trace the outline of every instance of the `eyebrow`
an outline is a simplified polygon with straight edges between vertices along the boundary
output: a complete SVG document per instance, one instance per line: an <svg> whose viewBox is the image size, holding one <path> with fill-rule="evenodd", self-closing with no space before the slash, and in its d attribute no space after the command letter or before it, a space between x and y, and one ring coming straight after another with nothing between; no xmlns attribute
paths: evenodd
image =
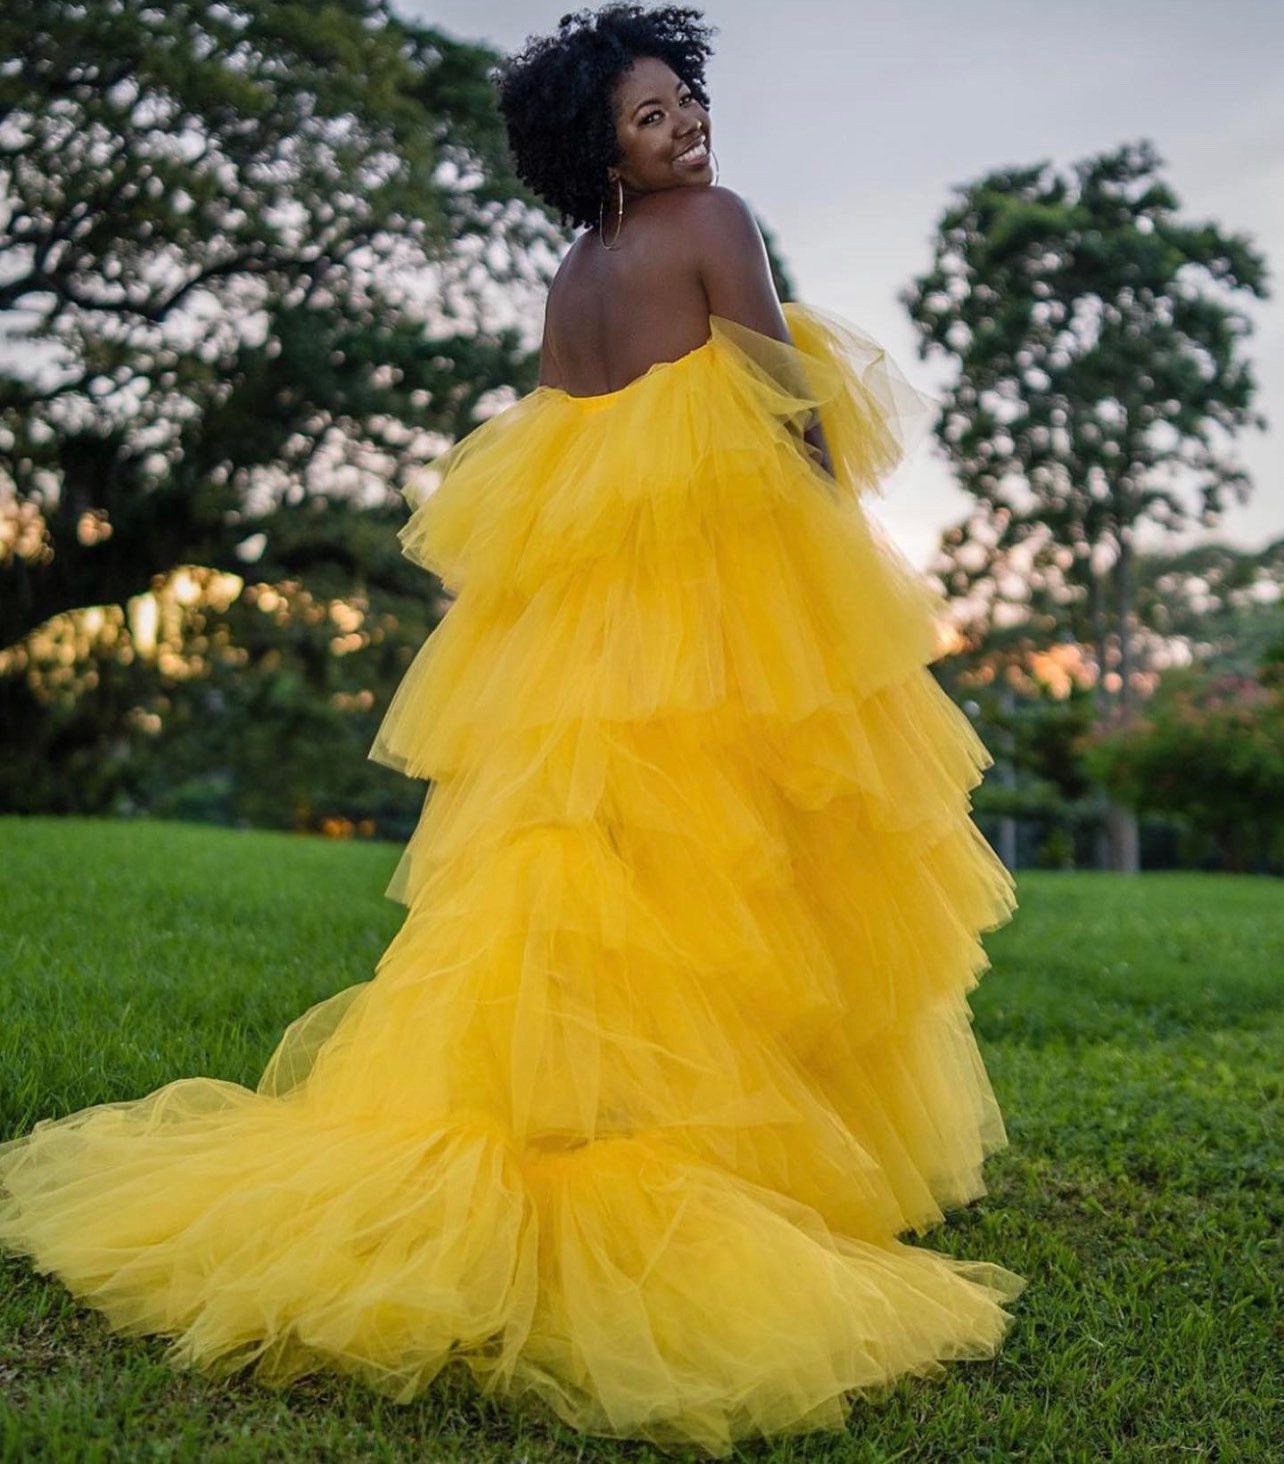
<svg viewBox="0 0 1284 1464"><path fill-rule="evenodd" d="M652 97L639 102L635 106L632 110L633 113L645 106L652 105L663 105L663 99L656 97ZM690 90L686 83L679 83L679 89L684 87L688 90Z"/></svg>

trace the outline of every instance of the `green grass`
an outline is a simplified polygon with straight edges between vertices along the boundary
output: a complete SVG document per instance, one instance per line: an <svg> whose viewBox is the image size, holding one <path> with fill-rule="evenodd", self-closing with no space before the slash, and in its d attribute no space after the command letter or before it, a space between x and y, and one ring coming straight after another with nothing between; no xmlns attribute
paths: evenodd
<svg viewBox="0 0 1284 1464"><path fill-rule="evenodd" d="M934 1250L998 1261L1030 1278L1002 1353L992 1362L955 1365L945 1381L902 1380L885 1403L857 1405L848 1433L744 1444L737 1457L767 1461L931 1461L1278 1460L1284 1457L1281 1393L1281 1055L1284 1051L1284 885L1245 876L1148 875L1138 879L1032 873L1021 877L1018 918L988 941L995 965L973 997L977 1029L1012 1143L986 1166L990 1193L926 1239ZM404 911L381 895L400 850L180 825L0 819L0 1132L23 1132L39 1117L147 1092L173 1078L199 1073L254 1084L283 1026L312 1002L369 975ZM321 1461L663 1460L649 1446L583 1438L552 1420L515 1415L474 1395L467 1378L444 1372L426 1398L399 1408L347 1379L319 1375L279 1394L242 1379L219 1383L166 1366L161 1339L122 1339L16 1257L0 1260L0 1460Z"/></svg>

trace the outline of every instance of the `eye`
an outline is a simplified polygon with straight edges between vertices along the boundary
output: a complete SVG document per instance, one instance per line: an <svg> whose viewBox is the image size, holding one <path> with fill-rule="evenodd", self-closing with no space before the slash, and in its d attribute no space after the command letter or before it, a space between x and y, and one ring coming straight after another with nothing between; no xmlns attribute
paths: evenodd
<svg viewBox="0 0 1284 1464"><path fill-rule="evenodd" d="M642 125L647 125L653 117L658 117L663 114L659 111L653 109L640 119ZM695 99L693 93L687 92L680 100L679 104L683 105Z"/></svg>

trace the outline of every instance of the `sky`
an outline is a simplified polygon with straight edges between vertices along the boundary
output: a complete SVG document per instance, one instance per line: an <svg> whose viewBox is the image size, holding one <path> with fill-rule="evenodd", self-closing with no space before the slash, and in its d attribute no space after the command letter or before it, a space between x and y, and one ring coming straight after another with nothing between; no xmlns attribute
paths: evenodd
<svg viewBox="0 0 1284 1464"><path fill-rule="evenodd" d="M1232 509L1211 536L1248 549L1284 536L1284 5L1267 0L979 0L966 6L934 0L869 5L853 0L713 0L700 8L718 31L707 76L719 183L740 192L773 234L802 301L840 314L879 340L915 385L938 393L949 381L948 362L918 358L915 333L896 295L931 263L933 231L954 190L1000 167L1048 164L1061 167L1145 137L1154 143L1185 222L1213 222L1225 232L1246 235L1267 260L1270 300L1238 302L1256 327L1246 346L1260 382L1256 408L1270 420L1266 433L1249 428L1227 446L1255 482L1249 504ZM955 486L940 448L929 438L873 507L907 557L924 567L943 529L963 517L971 500ZM548 0L395 0L398 11L510 52L529 35L550 32L570 5ZM1211 531L1198 531L1169 545L1197 542Z"/></svg>

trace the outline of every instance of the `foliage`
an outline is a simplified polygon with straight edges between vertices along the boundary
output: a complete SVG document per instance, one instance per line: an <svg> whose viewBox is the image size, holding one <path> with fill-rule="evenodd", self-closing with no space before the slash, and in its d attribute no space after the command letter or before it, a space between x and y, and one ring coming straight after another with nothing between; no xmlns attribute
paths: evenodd
<svg viewBox="0 0 1284 1464"><path fill-rule="evenodd" d="M1088 767L1103 783L1137 807L1179 815L1194 838L1210 841L1223 865L1231 870L1270 869L1284 874L1284 689L1277 669L1284 657L1284 638L1258 677L1231 672L1211 672L1201 667L1179 668L1165 675L1142 713L1089 739L1085 753Z"/></svg>
<svg viewBox="0 0 1284 1464"><path fill-rule="evenodd" d="M159 8L142 0L38 0L0 11L0 181L8 206L0 226L0 250L8 260L0 301L8 332L23 348L6 356L0 386L0 647L74 605L119 604L180 562L235 570L235 545L277 523L275 508L317 496L388 502L410 468L468 427L493 391L534 384L530 331L494 321L535 296L563 238L512 174L489 75L496 54L395 16L385 0L329 0L311 7L284 0L184 0Z"/></svg>
<svg viewBox="0 0 1284 1464"><path fill-rule="evenodd" d="M1072 836L1096 820L1092 786L1079 753L1079 741L1091 724L1093 711L1090 690L1066 673L1052 655L1033 653L1022 635L995 632L984 643L967 645L935 664L933 669L943 688L968 716L996 763L973 794L973 804L983 823L998 817L1033 821L1048 829L1065 828Z"/></svg>
<svg viewBox="0 0 1284 1464"><path fill-rule="evenodd" d="M1162 665L1165 653L1180 650L1191 661L1251 676L1280 636L1281 607L1284 603L1284 542L1281 538L1259 550L1244 550L1216 541L1204 542L1175 554L1138 555L1137 614L1141 632L1151 644L1150 660Z"/></svg>
<svg viewBox="0 0 1284 1464"><path fill-rule="evenodd" d="M292 511L289 528L274 537L278 553L247 583L194 566L157 578L150 594L132 602L127 615L114 606L55 618L8 656L16 663L0 681L6 748L0 763L0 807L11 811L141 815L292 829L343 828L394 839L408 835L422 802L425 787L366 758L388 697L434 623L433 580L398 556L395 512L332 506ZM161 621L154 637L146 632L148 610Z"/></svg>

